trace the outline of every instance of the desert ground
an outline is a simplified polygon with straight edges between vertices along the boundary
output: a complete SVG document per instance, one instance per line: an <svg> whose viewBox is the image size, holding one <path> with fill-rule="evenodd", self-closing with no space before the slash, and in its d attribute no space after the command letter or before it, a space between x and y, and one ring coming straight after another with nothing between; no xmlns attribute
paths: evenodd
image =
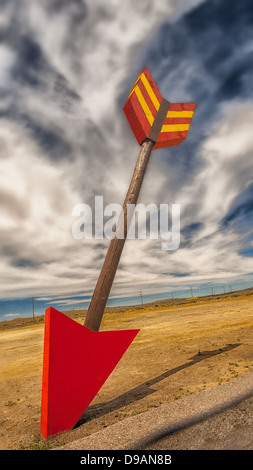
<svg viewBox="0 0 253 470"><path fill-rule="evenodd" d="M140 332L103 386L74 429L46 441L40 435L40 413L41 397L44 329L43 317L34 322L0 322L1 374L0 378L1 388L0 449L48 449L67 444L100 430L128 417L136 415L162 405L220 385L253 370L253 289L242 293L206 298L192 298L170 304L158 303L123 309L115 309L110 313L105 313L100 331L105 330L130 329L140 328ZM84 318L75 311L74 319L82 324ZM68 312L67 315L73 316L73 312Z"/></svg>

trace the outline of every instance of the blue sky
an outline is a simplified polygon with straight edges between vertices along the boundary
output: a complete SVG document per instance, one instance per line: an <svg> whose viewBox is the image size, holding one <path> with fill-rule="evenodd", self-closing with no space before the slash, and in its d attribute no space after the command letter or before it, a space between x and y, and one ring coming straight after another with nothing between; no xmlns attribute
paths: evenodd
<svg viewBox="0 0 253 470"><path fill-rule="evenodd" d="M72 209L75 204L86 203L93 207L95 195L103 195L105 204L123 202L139 149L121 109L138 74L144 66L148 67L165 99L176 102L195 101L197 106L188 137L179 147L153 151L139 201L145 204L177 203L181 204L181 245L175 252L162 252L160 240L127 240L111 294L112 299L138 298L140 289L144 295L189 290L190 285L197 291L210 292L210 286L243 287L252 285L252 256L253 252L252 219L253 202L252 137L253 104L253 13L251 0L160 1L104 1L9 0L1 2L0 25L0 120L0 204L1 270L0 315L7 319L16 314L27 314L32 296L36 299L37 313L42 313L45 306L54 305L63 309L83 306L90 300L108 245L108 240L74 240L71 230L73 222Z"/></svg>

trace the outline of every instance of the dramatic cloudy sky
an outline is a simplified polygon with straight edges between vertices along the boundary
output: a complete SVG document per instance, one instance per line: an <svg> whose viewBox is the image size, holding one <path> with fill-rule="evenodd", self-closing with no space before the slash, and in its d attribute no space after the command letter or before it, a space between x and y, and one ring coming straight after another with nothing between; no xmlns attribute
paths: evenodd
<svg viewBox="0 0 253 470"><path fill-rule="evenodd" d="M123 202L139 149L121 109L139 72L146 65L155 79L164 97L173 102L194 101L197 107L187 139L178 147L153 152L139 200L145 204L181 203L181 244L179 250L168 252L161 250L161 240L127 240L112 291L112 297L155 293L185 288L215 285L249 286L252 281L253 238L252 234L253 182L252 158L253 150L253 19L252 0L110 0L106 2L99 0L2 0L0 12L0 177L1 315L10 315L7 305L16 299L31 299L64 308L90 299L108 246L109 240L75 240L72 235L72 209L75 204L86 203L94 207L94 196L103 195L105 204Z"/></svg>

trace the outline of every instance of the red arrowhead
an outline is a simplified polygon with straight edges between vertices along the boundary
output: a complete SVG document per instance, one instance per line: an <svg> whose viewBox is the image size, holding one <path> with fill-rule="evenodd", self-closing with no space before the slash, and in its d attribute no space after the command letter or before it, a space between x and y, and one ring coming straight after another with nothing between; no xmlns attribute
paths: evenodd
<svg viewBox="0 0 253 470"><path fill-rule="evenodd" d="M46 310L45 322L44 352L41 415L41 434L45 438L73 428L117 364L137 334L140 330L130 330L94 332L74 321L51 307Z"/></svg>

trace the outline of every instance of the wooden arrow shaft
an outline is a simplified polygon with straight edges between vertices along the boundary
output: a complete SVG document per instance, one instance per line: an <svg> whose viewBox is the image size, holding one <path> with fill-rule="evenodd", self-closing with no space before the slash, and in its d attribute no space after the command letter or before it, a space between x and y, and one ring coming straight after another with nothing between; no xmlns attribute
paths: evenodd
<svg viewBox="0 0 253 470"><path fill-rule="evenodd" d="M125 199L122 209L122 215L120 218L116 228L116 233L120 233L121 224L124 223L123 229L124 237L120 238L115 237L111 240L95 289L83 324L92 331L98 331L100 326L105 308L114 279L127 235L127 207L130 203L136 205L153 146L156 143L147 138L142 144L141 148L133 174Z"/></svg>

